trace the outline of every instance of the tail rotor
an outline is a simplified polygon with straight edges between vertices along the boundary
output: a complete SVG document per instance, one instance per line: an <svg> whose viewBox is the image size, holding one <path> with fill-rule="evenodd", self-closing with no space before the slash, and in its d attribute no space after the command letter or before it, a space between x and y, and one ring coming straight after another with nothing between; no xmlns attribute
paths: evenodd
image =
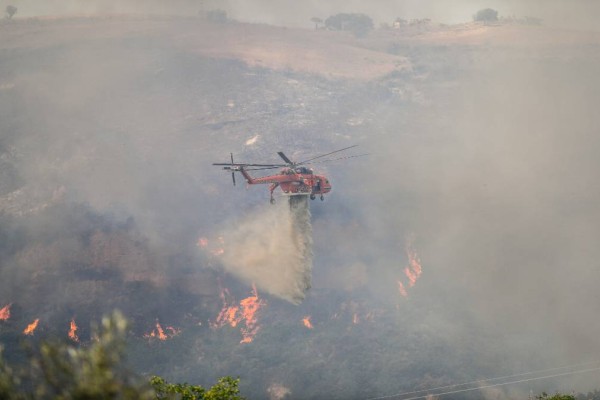
<svg viewBox="0 0 600 400"><path fill-rule="evenodd" d="M231 159L231 174L232 178L233 186L236 186L235 171L234 167L233 169L234 163L233 155L234 154L230 153Z"/></svg>

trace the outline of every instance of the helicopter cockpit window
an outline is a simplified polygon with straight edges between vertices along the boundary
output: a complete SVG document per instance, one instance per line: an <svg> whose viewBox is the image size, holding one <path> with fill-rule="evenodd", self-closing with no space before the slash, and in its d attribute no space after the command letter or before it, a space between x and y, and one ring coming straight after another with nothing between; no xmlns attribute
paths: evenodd
<svg viewBox="0 0 600 400"><path fill-rule="evenodd" d="M313 174L313 171L311 169L304 167L300 167L296 168L296 173L301 174Z"/></svg>

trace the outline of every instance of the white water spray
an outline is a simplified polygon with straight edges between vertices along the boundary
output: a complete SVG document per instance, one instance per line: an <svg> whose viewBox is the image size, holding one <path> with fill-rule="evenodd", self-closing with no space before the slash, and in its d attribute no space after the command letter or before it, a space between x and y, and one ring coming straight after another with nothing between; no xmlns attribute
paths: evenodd
<svg viewBox="0 0 600 400"><path fill-rule="evenodd" d="M226 248L221 260L224 269L249 283L254 283L259 289L298 305L305 297L306 292L311 286L312 256L312 230L308 196L290 196L288 202L280 202L273 206L268 205L253 213L234 228L223 233Z"/></svg>

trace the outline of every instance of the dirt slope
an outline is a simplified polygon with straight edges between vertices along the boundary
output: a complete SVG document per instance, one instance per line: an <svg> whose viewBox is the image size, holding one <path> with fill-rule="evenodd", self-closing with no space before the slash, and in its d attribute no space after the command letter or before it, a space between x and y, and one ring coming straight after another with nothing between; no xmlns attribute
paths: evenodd
<svg viewBox="0 0 600 400"><path fill-rule="evenodd" d="M359 80L372 79L395 71L407 69L410 65L405 57L387 54L361 47L360 41L356 40L346 33L303 30L239 23L214 24L201 19L193 18L121 17L114 16L100 18L34 19L15 21L0 26L0 34L4 39L0 45L0 49L64 45L82 40L135 37L144 37L158 41L164 41L175 47L217 58L241 60L247 64L276 70L315 74L330 78L350 78Z"/></svg>

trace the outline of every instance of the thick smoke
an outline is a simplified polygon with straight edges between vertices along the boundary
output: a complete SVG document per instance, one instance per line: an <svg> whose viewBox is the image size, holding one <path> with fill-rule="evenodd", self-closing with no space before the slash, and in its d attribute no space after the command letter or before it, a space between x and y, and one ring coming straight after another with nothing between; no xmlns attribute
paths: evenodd
<svg viewBox="0 0 600 400"><path fill-rule="evenodd" d="M312 255L312 231L309 205L307 196L291 196L288 202L280 201L274 206L267 206L252 212L236 226L224 232L223 236L226 246L222 259L222 265L227 271L249 283L255 283L257 288L298 305L304 298L307 291L311 286Z"/></svg>
<svg viewBox="0 0 600 400"><path fill-rule="evenodd" d="M238 375L255 386L249 397L266 397L257 387L279 383L300 398L323 398L333 381L348 394L388 394L403 386L437 385L585 361L600 351L597 294L600 224L598 172L600 82L597 37L547 28L555 21L577 27L583 6L592 2L547 3L506 1L484 4L472 0L439 7L440 2L368 2L326 2L320 7L271 12L274 2L248 2L243 8L232 1L222 5L234 19L307 27L306 31L239 24L206 25L199 19L121 17L73 20L17 20L2 24L0 58L0 227L0 307L12 303L14 318L26 324L46 312L40 326L55 326L56 315L66 320L119 306L150 328L155 318L212 319L219 304L216 274L195 259L197 233L223 233L225 254L218 256L227 272L293 303L301 302L311 282L311 229L308 208L291 210L287 201L255 209L263 190L231 190L210 164L233 151L242 161L271 162L276 150L313 154L357 143L372 156L318 167L333 180L335 190L325 202L312 204L315 263L312 294L298 307L273 299L265 310L263 327L243 361L224 336L220 346L210 341L210 331L189 334L193 344L172 341L191 358L172 357L172 364L140 362L136 365L159 365L181 379L195 382L200 373ZM545 27L477 26L416 35L378 31L361 41L313 28L309 17L363 11L382 23L401 17L453 21L448 8L464 23L483 6L497 8L501 15L530 15L543 18ZM241 46L250 59L276 59L300 39L310 38L299 53L337 51L304 73L249 68L240 61L216 58L207 44L218 35L224 48ZM327 79L341 58L356 70L372 68L367 61L375 51L407 58L412 69L367 82ZM424 274L404 299L397 288L405 266L404 238L413 231ZM59 12L58 2L37 3L44 13ZM21 1L18 17L30 16L32 2ZM269 45L268 36L284 44L273 52L260 52ZM308 331L299 321L310 314L316 329ZM596 387L596 381L568 387L580 390ZM355 310L363 311L359 324L352 323ZM270 318L287 324L283 329L266 321ZM185 11L172 3L167 11ZM587 12L596 25L596 12Z"/></svg>

